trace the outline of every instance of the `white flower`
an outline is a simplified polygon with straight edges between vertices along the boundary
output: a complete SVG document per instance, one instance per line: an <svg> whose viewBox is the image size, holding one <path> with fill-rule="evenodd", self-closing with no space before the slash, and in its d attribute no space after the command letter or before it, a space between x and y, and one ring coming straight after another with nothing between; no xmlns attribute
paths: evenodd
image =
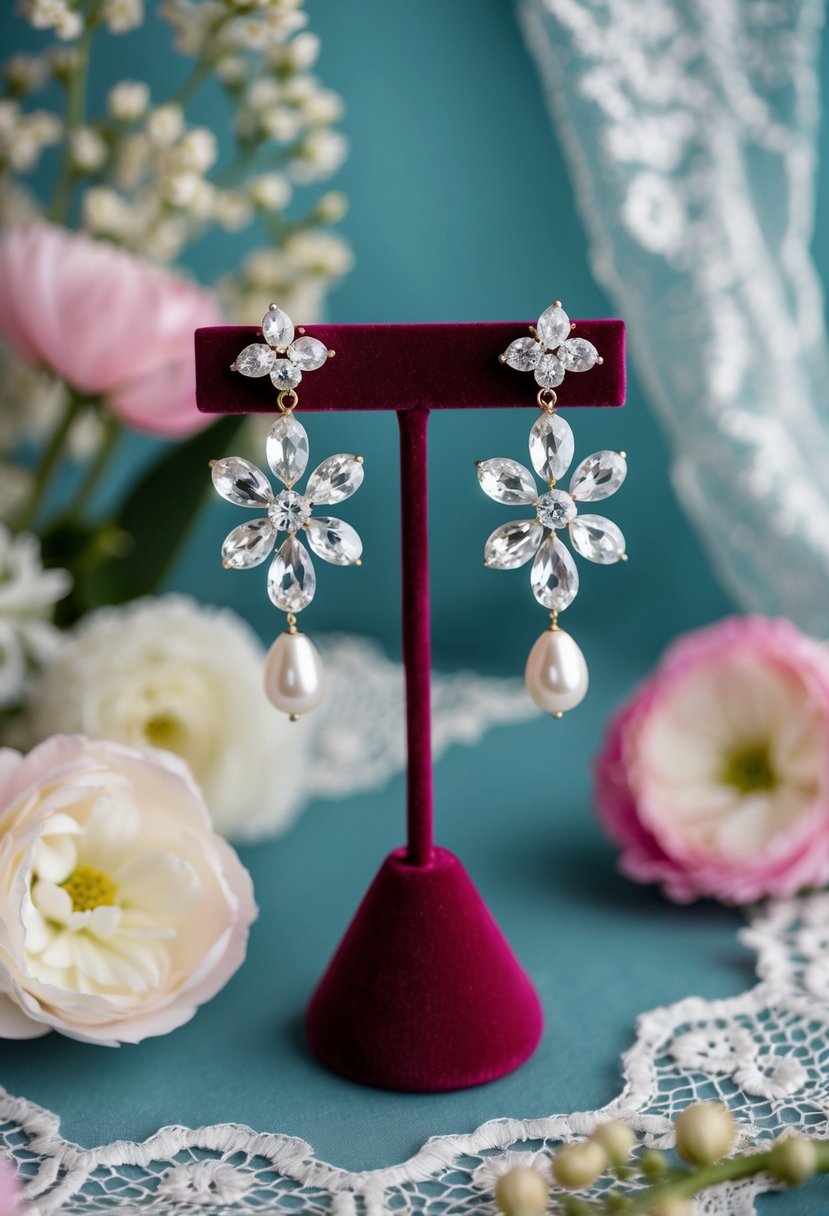
<svg viewBox="0 0 829 1216"><path fill-rule="evenodd" d="M248 69L244 58L237 56L223 56L216 65L216 75L227 88L236 88L244 83Z"/></svg>
<svg viewBox="0 0 829 1216"><path fill-rule="evenodd" d="M123 122L133 122L143 117L147 110L150 98L150 88L145 82L124 80L113 87L108 94L107 103L110 114L116 119Z"/></svg>
<svg viewBox="0 0 829 1216"><path fill-rule="evenodd" d="M283 250L285 256L295 268L303 272L330 278L340 277L351 269L354 259L350 246L340 237L332 233L309 228L294 233L285 243Z"/></svg>
<svg viewBox="0 0 829 1216"><path fill-rule="evenodd" d="M307 30L299 33L284 46L283 53L283 64L288 70L297 72L306 71L316 62L320 51L320 38Z"/></svg>
<svg viewBox="0 0 829 1216"><path fill-rule="evenodd" d="M160 262L168 262L174 260L181 251L187 239L188 231L186 223L176 216L171 216L154 224L145 232L142 242L142 250L150 258Z"/></svg>
<svg viewBox="0 0 829 1216"><path fill-rule="evenodd" d="M213 205L213 214L219 225L227 231L238 231L245 227L253 218L253 209L247 196L240 191L217 191Z"/></svg>
<svg viewBox="0 0 829 1216"><path fill-rule="evenodd" d="M216 162L218 155L218 146L216 138L212 131L204 127L193 127L177 143L171 154L178 169L202 173L211 168Z"/></svg>
<svg viewBox="0 0 829 1216"><path fill-rule="evenodd" d="M315 208L315 216L321 224L335 224L340 222L346 214L348 209L348 201L345 195L339 191L330 191L320 197Z"/></svg>
<svg viewBox="0 0 829 1216"><path fill-rule="evenodd" d="M70 139L70 149L72 164L76 169L87 172L96 170L104 164L107 156L107 144L99 132L94 127L86 126L78 128L71 132Z"/></svg>
<svg viewBox="0 0 829 1216"><path fill-rule="evenodd" d="M296 139L302 127L302 118L298 111L285 105L276 105L265 108L260 115L259 120L262 131L273 140L283 143L289 143Z"/></svg>
<svg viewBox="0 0 829 1216"><path fill-rule="evenodd" d="M77 39L80 35L83 29L83 17L77 12L68 10L55 22L55 32L58 38L65 41L71 41Z"/></svg>
<svg viewBox="0 0 829 1216"><path fill-rule="evenodd" d="M333 174L345 160L348 150L348 143L344 136L339 132L324 127L314 129L307 135L298 151L298 159L291 161L291 173L297 182L306 184L321 180Z"/></svg>
<svg viewBox="0 0 829 1216"><path fill-rule="evenodd" d="M94 742L77 737L52 737L24 757L6 748L0 752L0 824L5 848L0 852L0 925L4 939L0 963L0 1038L33 1038L55 1029L72 1038L111 1046L165 1033L183 1024L226 983L244 959L248 930L256 914L250 879L231 849L211 831L206 806L185 764L171 755L130 749L108 741Z"/></svg>
<svg viewBox="0 0 829 1216"><path fill-rule="evenodd" d="M51 622L54 604L66 595L71 585L70 575L62 569L43 570L41 561L40 544L36 537L26 532L15 536L4 526L0 524L0 706L7 706L19 701L24 691L31 668L51 658L58 648L60 633Z"/></svg>
<svg viewBox="0 0 829 1216"><path fill-rule="evenodd" d="M181 106L171 103L156 108L150 112L146 122L146 131L152 143L158 147L168 147L181 137L184 126L184 118Z"/></svg>
<svg viewBox="0 0 829 1216"><path fill-rule="evenodd" d="M104 186L93 186L84 192L82 203L82 212L85 227L95 235L123 236L128 233L132 225L132 213L127 203L116 191Z"/></svg>
<svg viewBox="0 0 829 1216"><path fill-rule="evenodd" d="M319 89L312 93L303 104L303 114L307 122L312 125L322 125L334 123L340 119L344 112L344 106L342 100L338 94L331 90L325 89Z"/></svg>
<svg viewBox="0 0 829 1216"><path fill-rule="evenodd" d="M143 23L144 15L143 0L105 0L103 11L103 19L110 33L115 34L125 33L137 28Z"/></svg>
<svg viewBox="0 0 829 1216"><path fill-rule="evenodd" d="M260 175L251 179L248 185L249 194L256 206L266 211L276 211L284 209L289 203L291 195L291 185L283 175L274 172Z"/></svg>
<svg viewBox="0 0 829 1216"><path fill-rule="evenodd" d="M18 172L26 172L34 167L44 147L55 144L60 140L62 128L61 120L50 112L39 110L24 114L14 100L0 100L0 158L7 160Z"/></svg>
<svg viewBox="0 0 829 1216"><path fill-rule="evenodd" d="M48 63L43 57L20 53L10 57L4 67L4 75L11 90L19 94L29 93L39 88L46 80L48 73Z"/></svg>
<svg viewBox="0 0 829 1216"><path fill-rule="evenodd" d="M268 702L261 682L265 651L252 631L231 611L205 607L183 597L169 596L91 613L69 637L60 655L49 667L33 692L29 731L33 742L54 733L80 732L94 738L108 738L128 745L161 747L184 758L204 792L216 830L238 839L285 830L297 811L307 747L304 723L294 728Z"/></svg>
<svg viewBox="0 0 829 1216"><path fill-rule="evenodd" d="M82 16L69 8L66 0L27 0L21 7L22 14L36 29L54 29L58 37L64 40L73 40L79 36L83 28Z"/></svg>
<svg viewBox="0 0 829 1216"><path fill-rule="evenodd" d="M249 1190L255 1177L253 1173L244 1174L232 1165L219 1159L208 1159L184 1162L175 1165L161 1175L156 1194L172 1203L190 1206L209 1206L237 1204Z"/></svg>
<svg viewBox="0 0 829 1216"><path fill-rule="evenodd" d="M246 98L247 104L253 109L258 111L277 104L280 99L280 84L272 77L267 76L256 79L247 91Z"/></svg>

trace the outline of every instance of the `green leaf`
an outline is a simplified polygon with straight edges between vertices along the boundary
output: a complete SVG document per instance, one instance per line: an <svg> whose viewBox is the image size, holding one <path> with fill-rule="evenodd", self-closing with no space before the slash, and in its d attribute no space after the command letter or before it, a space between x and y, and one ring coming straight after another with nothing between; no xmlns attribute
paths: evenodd
<svg viewBox="0 0 829 1216"><path fill-rule="evenodd" d="M219 457L226 451L244 422L244 415L226 417L168 451L144 473L128 495L109 527L109 535L120 539L120 551L86 571L79 571L81 600L89 607L107 603L122 603L142 595L155 593L170 570L181 547L202 506L210 486L208 467L210 459Z"/></svg>

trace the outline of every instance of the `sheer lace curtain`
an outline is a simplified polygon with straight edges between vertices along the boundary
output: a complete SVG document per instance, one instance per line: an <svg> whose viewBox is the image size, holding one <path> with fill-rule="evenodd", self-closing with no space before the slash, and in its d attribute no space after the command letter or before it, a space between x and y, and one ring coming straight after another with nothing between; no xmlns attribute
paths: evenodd
<svg viewBox="0 0 829 1216"><path fill-rule="evenodd" d="M746 608L789 616L810 632L829 637L829 362L821 286L810 252L815 210L819 85L818 62L824 13L822 0L518 0L519 19L546 86L553 120L568 156L598 278L628 323L632 358L673 442L673 482L721 577Z"/></svg>

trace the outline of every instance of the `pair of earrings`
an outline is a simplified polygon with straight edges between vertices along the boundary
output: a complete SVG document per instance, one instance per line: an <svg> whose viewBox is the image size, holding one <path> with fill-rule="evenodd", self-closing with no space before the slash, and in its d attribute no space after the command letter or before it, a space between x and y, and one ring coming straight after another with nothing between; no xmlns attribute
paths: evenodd
<svg viewBox="0 0 829 1216"><path fill-rule="evenodd" d="M275 549L279 533L288 534L273 556L268 575L268 595L276 607L287 614L287 627L270 648L265 665L265 690L272 703L295 720L318 705L324 696L324 673L319 653L308 637L297 629L297 616L314 598L317 577L306 544L322 560L340 566L361 565L362 542L354 528L337 517L313 514L315 508L339 505L363 484L363 457L343 452L329 457L313 470L302 493L295 488L306 471L310 452L307 432L294 415L302 374L319 368L335 353L294 325L284 311L272 303L261 324L264 342L249 344L236 358L231 370L252 378L269 375L278 392L279 415L268 430L265 459L282 487L275 492L266 474L241 456L211 462L213 483L220 495L234 504L263 511L262 515L233 529L222 545L223 564L230 569L247 569L263 563ZM550 614L550 626L532 647L525 670L526 686L536 706L558 718L584 698L588 685L587 666L579 646L558 624L558 616L574 601L580 581L573 557L558 535L566 529L577 554L603 565L626 560L624 538L616 525L600 515L578 513L578 504L606 499L620 487L628 471L624 452L601 450L587 457L574 469L567 492L557 486L573 460L575 444L571 426L556 413L556 389L567 372L586 372L602 360L595 347L584 338L570 336L574 327L558 300L552 303L526 337L515 339L499 359L511 367L534 375L541 414L529 431L530 462L546 487L540 494L531 471L514 459L498 458L476 462L479 482L486 495L503 505L534 507L535 516L504 523L488 536L483 563L489 568L509 571L531 562L531 585L535 598Z"/></svg>

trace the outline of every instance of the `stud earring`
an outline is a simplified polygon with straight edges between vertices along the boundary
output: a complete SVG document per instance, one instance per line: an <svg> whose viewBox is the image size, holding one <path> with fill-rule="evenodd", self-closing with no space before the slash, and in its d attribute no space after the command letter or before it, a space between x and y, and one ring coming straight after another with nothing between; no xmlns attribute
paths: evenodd
<svg viewBox="0 0 829 1216"><path fill-rule="evenodd" d="M606 499L620 487L627 473L625 452L601 450L583 459L571 476L568 492L556 486L574 459L575 442L571 427L556 411L556 389L568 372L585 372L603 361L593 344L583 338L569 336L575 327L557 300L541 316L528 336L514 340L499 359L516 370L532 372L539 387L537 398L541 413L529 432L529 454L534 470L547 486L540 495L531 471L514 459L498 458L476 462L480 486L491 499L509 506L534 507L534 517L512 521L498 527L485 542L484 566L500 570L514 570L532 560L531 585L536 600L550 612L550 626L532 646L525 668L525 683L536 706L558 718L582 701L588 689L588 672L583 653L571 636L558 626L558 616L572 603L579 589L579 576L573 557L558 535L568 528L572 548L584 558L602 565L627 560L623 535L615 523L599 515L578 513L578 505Z"/></svg>
<svg viewBox="0 0 829 1216"><path fill-rule="evenodd" d="M309 461L308 433L293 414L298 404L297 388L304 374L322 366L335 352L300 328L296 337L293 323L284 311L271 303L261 325L264 341L245 346L230 369L253 379L268 375L279 392L277 402L280 413L270 427L266 440L266 464L283 487L275 493L266 474L245 458L232 456L211 462L212 480L217 492L230 503L265 512L231 531L221 547L225 569L248 569L263 563L273 552L280 532L288 535L277 549L268 572L267 592L275 607L287 614L287 628L271 646L265 664L264 679L267 698L294 721L317 706L324 697L324 675L321 657L311 640L297 629L297 615L314 600L317 574L300 534L318 557L336 566L361 565L362 542L354 527L336 517L312 515L314 507L338 504L353 495L364 478L363 457L343 453L328 457L311 472L304 493L296 489Z"/></svg>

